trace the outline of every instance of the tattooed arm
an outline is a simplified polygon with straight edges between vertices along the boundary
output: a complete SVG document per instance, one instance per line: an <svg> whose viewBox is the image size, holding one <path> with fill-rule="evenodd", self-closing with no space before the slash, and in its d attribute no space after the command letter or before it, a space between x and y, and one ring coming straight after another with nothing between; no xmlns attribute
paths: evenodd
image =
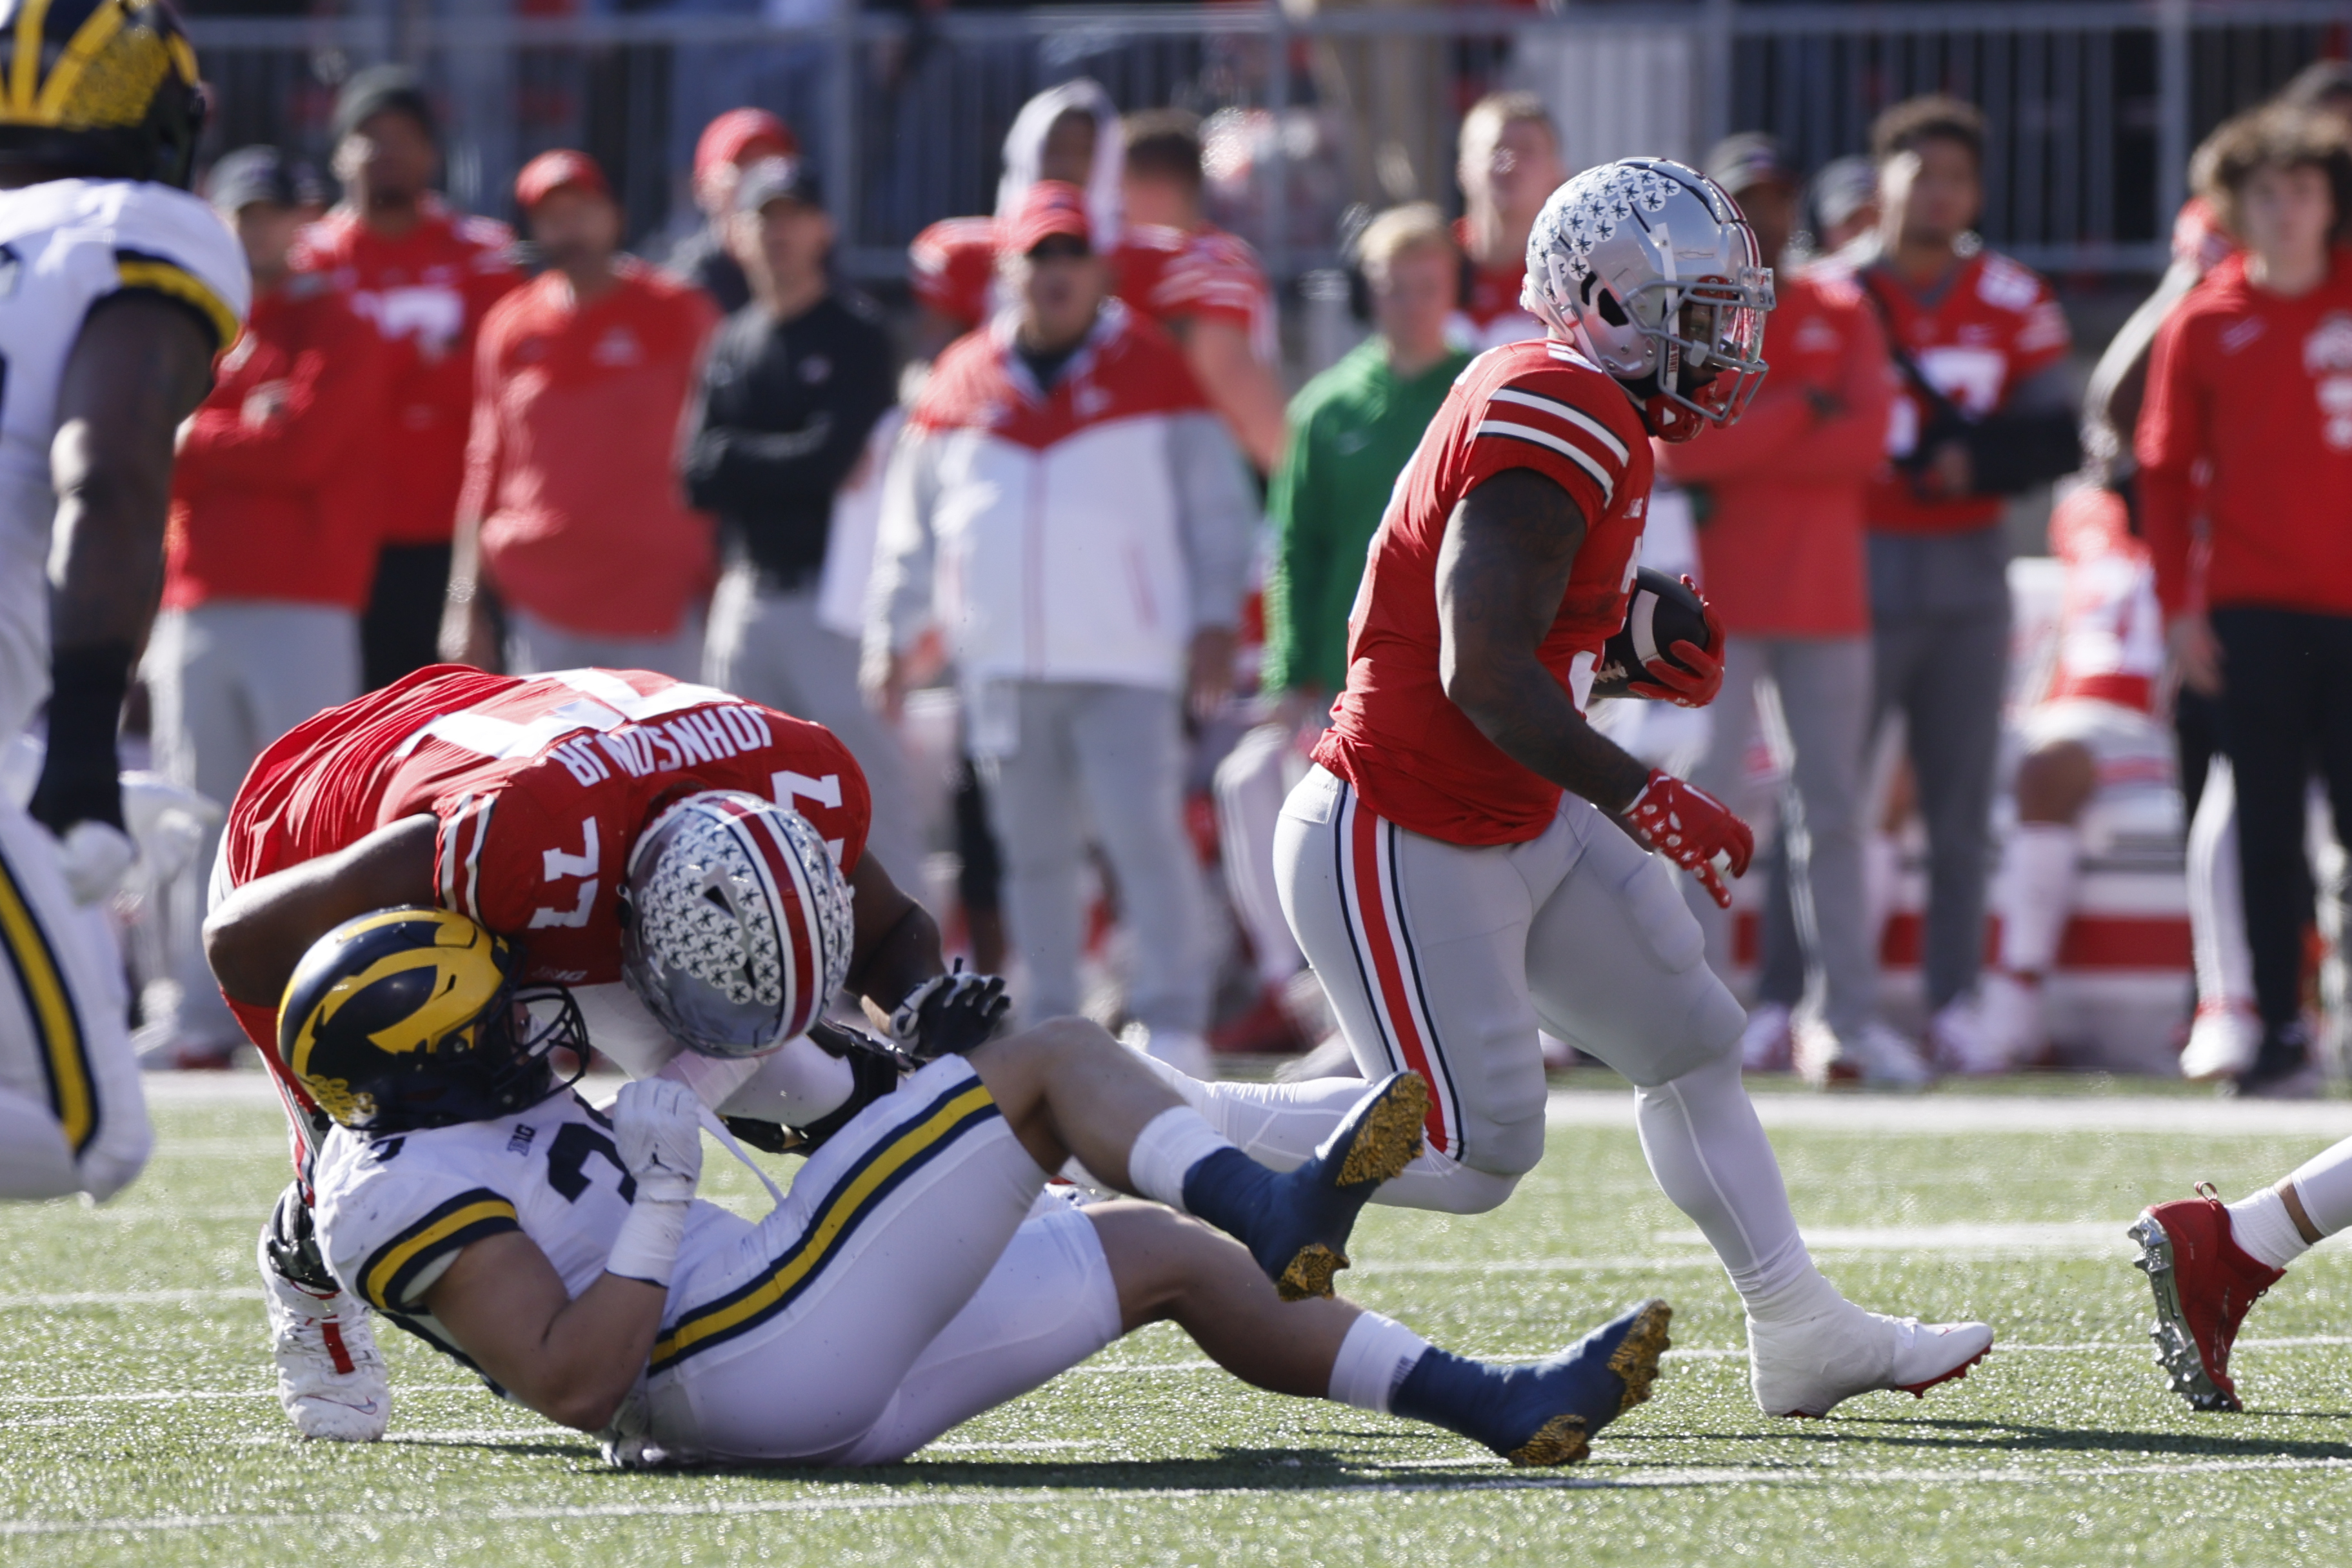
<svg viewBox="0 0 2352 1568"><path fill-rule="evenodd" d="M1650 768L1591 728L1538 653L1556 617L1588 525L1571 497L1552 480L1527 468L1511 468L1491 477L1465 497L1449 519L1437 566L1441 680L1447 696L1505 753L1540 776L1613 813L1623 810L1643 789Z"/></svg>

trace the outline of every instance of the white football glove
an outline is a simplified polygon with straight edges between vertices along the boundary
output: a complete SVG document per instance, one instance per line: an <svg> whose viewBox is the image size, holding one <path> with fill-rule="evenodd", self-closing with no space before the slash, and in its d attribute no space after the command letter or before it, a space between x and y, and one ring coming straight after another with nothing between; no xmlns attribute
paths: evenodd
<svg viewBox="0 0 2352 1568"><path fill-rule="evenodd" d="M624 1084L611 1110L614 1137L621 1162L636 1182L636 1202L683 1203L693 1198L698 1180L702 1157L699 1099L683 1083L663 1079L646 1079Z"/></svg>
<svg viewBox="0 0 2352 1568"><path fill-rule="evenodd" d="M105 902L122 886L137 855L133 841L121 831L107 823L84 819L70 825L59 845L58 860L69 894L77 904L86 907Z"/></svg>

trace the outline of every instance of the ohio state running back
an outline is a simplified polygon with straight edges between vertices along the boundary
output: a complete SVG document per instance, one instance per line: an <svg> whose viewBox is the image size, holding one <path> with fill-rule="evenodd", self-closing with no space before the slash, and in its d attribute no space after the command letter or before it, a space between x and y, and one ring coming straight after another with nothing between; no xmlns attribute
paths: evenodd
<svg viewBox="0 0 2352 1568"><path fill-rule="evenodd" d="M1276 874L1295 935L1326 987L1365 1079L1410 1066L1432 1085L1423 1154L1376 1200L1465 1213L1499 1206L1543 1152L1546 1094L1539 1029L1601 1058L1637 1084L1643 1145L1660 1186L1713 1242L1748 1310L1755 1396L1767 1413L1816 1415L1868 1388L1922 1387L1958 1375L1990 1349L1990 1329L1884 1318L1849 1303L1812 1268L1739 1072L1740 1008L1703 961L1703 937L1667 867L1680 865L1726 899L1720 871L1744 873L1752 848L1748 829L1715 800L1615 747L1585 721L1596 660L1624 616L1652 484L1651 438L1678 440L1738 416L1766 368L1758 354L1772 287L1746 221L1719 186L1679 163L1636 158L1587 171L1553 193L1529 239L1526 304L1548 324L1548 339L1489 350L1462 374L1400 480L1372 548L1351 621L1349 678L1313 769L1287 800L1276 839ZM1228 1136L1270 1161L1305 1159L1360 1088L1350 1079L1285 1085L1178 1084ZM1721 683L1719 625L1705 649L1683 641L1650 663L1636 695L1703 706Z"/></svg>

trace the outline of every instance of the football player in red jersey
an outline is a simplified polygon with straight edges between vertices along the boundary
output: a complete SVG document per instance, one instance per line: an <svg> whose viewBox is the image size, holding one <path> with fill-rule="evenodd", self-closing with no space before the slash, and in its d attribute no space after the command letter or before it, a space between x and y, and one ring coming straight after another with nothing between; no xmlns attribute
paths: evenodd
<svg viewBox="0 0 2352 1568"><path fill-rule="evenodd" d="M362 1440L382 1435L389 1396L360 1304L332 1287L310 1244L308 1165L325 1124L312 1097L281 1070L277 1004L311 943L346 919L396 904L435 904L460 912L524 948L528 980L571 987L602 1050L636 1077L667 1070L716 1110L823 1137L897 1082L897 1065L867 1053L836 1057L799 1036L845 978L902 1046L923 1057L958 1051L984 1039L1002 1012L1001 982L943 973L937 926L864 849L870 806L864 777L845 747L819 726L651 672L581 669L526 679L437 665L309 720L263 752L233 805L216 872L205 949L226 997L278 1079L293 1124L299 1177L263 1231L262 1256L287 1409L308 1435ZM827 903L833 873L793 864L789 843L728 870L723 842L689 843L680 805L748 797L773 800L842 871L851 897ZM815 928L798 952L777 937L793 899L817 912L794 929Z"/></svg>
<svg viewBox="0 0 2352 1568"><path fill-rule="evenodd" d="M1583 716L1601 648L1624 619L1652 477L1651 436L1675 442L1738 416L1766 369L1757 351L1773 292L1750 229L1721 188L1679 163L1637 158L1587 170L1552 194L1529 239L1527 298L1549 336L1485 353L1458 380L1391 496L1351 614L1347 684L1310 773L1286 802L1275 849L1284 905L1367 1078L1410 1065L1433 1086L1424 1154L1380 1192L1382 1201L1467 1214L1496 1207L1542 1154L1546 1096L1539 1029L1601 1058L1635 1082L1643 1145L1659 1184L1715 1245L1747 1307L1755 1396L1769 1415L1818 1415L1867 1389L1925 1387L1961 1374L1990 1348L1990 1328L1880 1317L1847 1301L1812 1266L1740 1073L1741 1009L1703 960L1703 937L1658 852L1727 900L1721 874L1746 871L1750 831L1711 797L1628 756ZM1304 1158L1360 1089L1351 1078L1294 1085L1177 1085L1230 1139L1271 1163ZM1719 626L1706 649L1678 642L1632 689L1634 695L1704 706L1721 680Z"/></svg>

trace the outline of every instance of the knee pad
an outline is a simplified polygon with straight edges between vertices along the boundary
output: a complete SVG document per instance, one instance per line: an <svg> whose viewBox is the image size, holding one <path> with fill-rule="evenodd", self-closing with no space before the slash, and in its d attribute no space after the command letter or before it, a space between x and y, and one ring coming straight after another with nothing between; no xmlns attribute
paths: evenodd
<svg viewBox="0 0 2352 1568"><path fill-rule="evenodd" d="M142 1117L135 1135L104 1140L88 1151L79 1162L81 1190L93 1200L102 1202L130 1185L142 1172L152 1148L152 1131Z"/></svg>

